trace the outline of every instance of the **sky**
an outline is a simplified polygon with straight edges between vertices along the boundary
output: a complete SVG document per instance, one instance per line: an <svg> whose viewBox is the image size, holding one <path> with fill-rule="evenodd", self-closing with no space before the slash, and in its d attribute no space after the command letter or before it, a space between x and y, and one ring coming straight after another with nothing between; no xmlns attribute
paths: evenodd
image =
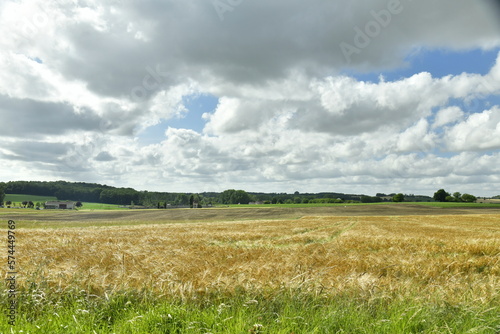
<svg viewBox="0 0 500 334"><path fill-rule="evenodd" d="M0 182L19 180L59 180L93 182L140 190L174 192L198 192L242 189L253 192L338 192L374 195L381 192L431 195L439 189L483 196L500 195L500 2L481 0L349 0L190 0L99 0L2 0L0 6Z"/></svg>

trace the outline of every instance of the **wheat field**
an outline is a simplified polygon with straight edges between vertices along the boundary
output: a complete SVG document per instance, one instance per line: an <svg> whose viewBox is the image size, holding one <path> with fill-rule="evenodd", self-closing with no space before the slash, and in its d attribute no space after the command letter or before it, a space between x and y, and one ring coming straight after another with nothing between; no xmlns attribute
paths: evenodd
<svg viewBox="0 0 500 334"><path fill-rule="evenodd" d="M300 289L315 294L349 294L371 298L414 298L431 301L486 303L499 300L500 286L500 215L472 215L442 216L329 217L307 217L291 220L269 220L185 223L127 226L45 229L18 229L17 248L20 286L26 286L35 281L58 291L77 286L97 294L126 289L148 289L159 295L189 298L215 292L233 293L271 289Z"/></svg>

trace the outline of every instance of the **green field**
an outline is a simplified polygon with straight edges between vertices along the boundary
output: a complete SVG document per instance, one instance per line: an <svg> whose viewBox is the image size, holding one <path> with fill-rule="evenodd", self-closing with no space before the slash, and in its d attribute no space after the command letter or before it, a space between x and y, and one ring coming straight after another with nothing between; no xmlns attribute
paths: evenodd
<svg viewBox="0 0 500 334"><path fill-rule="evenodd" d="M124 207L119 205L110 204L98 203L82 202L82 207L78 210L128 210L128 207Z"/></svg>
<svg viewBox="0 0 500 334"><path fill-rule="evenodd" d="M37 202L41 202L42 203L48 201L56 201L57 199L56 197L52 196L39 196L35 195L15 194L6 194L4 201L6 202L9 201L16 203L21 203L24 201L31 201L35 203Z"/></svg>
<svg viewBox="0 0 500 334"><path fill-rule="evenodd" d="M39 203L44 203L48 201L57 201L59 198L52 196L42 196L22 194L6 194L4 201L10 201L16 204L16 205L25 201L31 201L34 203L41 202ZM119 205L99 203L82 202L83 206L80 210L118 210L129 209L123 207Z"/></svg>
<svg viewBox="0 0 500 334"><path fill-rule="evenodd" d="M245 206L257 208L281 207L286 208L295 208L318 207L328 207L351 206L361 206L384 205L395 204L391 202L379 202L377 203L309 203L287 204L270 204L248 205L237 205L239 204L231 205L219 205L222 207L229 207L233 208L238 207L245 207ZM403 202L401 203L397 203L397 205L421 205L425 206L441 208L480 207L486 208L493 207L500 207L500 204L482 203L451 202Z"/></svg>
<svg viewBox="0 0 500 334"><path fill-rule="evenodd" d="M477 203L455 202L419 202L411 203L405 202L401 204L415 204L428 206L442 208L462 208L460 207L468 208L481 207L483 208L500 207L500 203Z"/></svg>

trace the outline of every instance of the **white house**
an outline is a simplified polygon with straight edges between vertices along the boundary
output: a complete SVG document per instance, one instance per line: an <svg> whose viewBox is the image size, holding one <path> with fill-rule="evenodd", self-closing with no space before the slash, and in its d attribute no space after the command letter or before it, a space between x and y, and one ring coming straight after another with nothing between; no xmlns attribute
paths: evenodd
<svg viewBox="0 0 500 334"><path fill-rule="evenodd" d="M71 210L75 208L75 202L69 201L49 201L45 202L45 209L69 209Z"/></svg>

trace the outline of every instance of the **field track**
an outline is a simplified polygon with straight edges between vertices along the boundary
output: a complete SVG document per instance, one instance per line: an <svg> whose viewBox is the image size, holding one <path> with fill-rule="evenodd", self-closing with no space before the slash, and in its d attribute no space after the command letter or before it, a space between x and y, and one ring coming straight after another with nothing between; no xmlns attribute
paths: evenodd
<svg viewBox="0 0 500 334"><path fill-rule="evenodd" d="M397 216L420 215L453 215L476 214L500 214L500 207L487 208L483 207L466 207L440 208L421 205L388 204L386 205L369 205L314 207L278 207L274 208L260 207L190 209L146 210L74 211L52 211L48 210L36 211L12 210L6 211L0 210L0 218L29 222L51 222L80 223L85 224L86 222L115 224L126 223L149 223L199 221L280 219L296 219L308 216Z"/></svg>

